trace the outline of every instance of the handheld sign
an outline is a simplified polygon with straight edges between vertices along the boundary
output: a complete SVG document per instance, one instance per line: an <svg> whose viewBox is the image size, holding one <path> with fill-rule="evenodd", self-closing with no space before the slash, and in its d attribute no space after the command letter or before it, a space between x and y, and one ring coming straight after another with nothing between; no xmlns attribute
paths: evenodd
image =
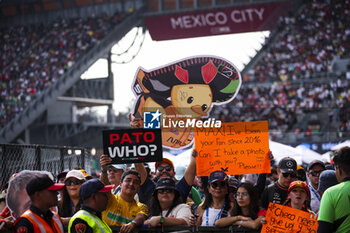
<svg viewBox="0 0 350 233"><path fill-rule="evenodd" d="M253 122L223 123L221 128L203 128L205 127L195 129L195 146L198 153L197 160L197 176L208 176L212 171L221 170L230 175L243 174L270 173L270 162L268 158L269 149L268 126L267 121L257 121Z"/></svg>
<svg viewBox="0 0 350 233"><path fill-rule="evenodd" d="M103 142L104 154L105 154L112 158L112 164L138 163L149 162L162 161L162 152L161 133L161 129L123 129L121 130L109 130L103 131Z"/></svg>
<svg viewBox="0 0 350 233"><path fill-rule="evenodd" d="M315 215L301 210L295 209L290 207L277 204L270 202L265 219L267 223L263 225L261 232L264 233L273 232L277 233L296 232L309 232L309 233L313 232L317 232L318 224L317 219Z"/></svg>
<svg viewBox="0 0 350 233"><path fill-rule="evenodd" d="M194 125L197 120L208 118L210 111L214 105L220 105L229 103L234 99L238 92L242 82L240 74L237 68L230 62L222 58L213 56L197 56L183 59L164 66L149 70L140 67L136 72L133 84L132 89L136 98L133 109L133 116L143 121L143 128L162 128L162 143L164 147L172 149L182 149L190 146L193 142L193 131Z"/></svg>

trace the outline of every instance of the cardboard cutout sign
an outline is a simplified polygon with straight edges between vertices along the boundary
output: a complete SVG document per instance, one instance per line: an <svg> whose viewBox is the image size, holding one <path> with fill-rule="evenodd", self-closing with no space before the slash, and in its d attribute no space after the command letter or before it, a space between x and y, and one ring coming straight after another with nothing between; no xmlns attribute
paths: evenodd
<svg viewBox="0 0 350 233"><path fill-rule="evenodd" d="M268 125L267 121L257 121L253 122L223 123L221 128L196 128L195 131L196 150L198 151L197 162L197 176L207 176L212 172L216 170L221 170L230 175L243 174L270 173L270 161L268 158L269 146L268 129Z"/></svg>
<svg viewBox="0 0 350 233"><path fill-rule="evenodd" d="M196 120L207 117L213 105L218 105L230 102L236 95L241 85L241 77L239 72L235 66L229 62L221 58L209 56L187 58L149 71L140 68L137 70L132 89L136 97L136 101L133 110L133 116L143 120L143 128L162 128L162 140L163 146L173 149L180 149L190 146L193 142L193 128ZM148 120L145 119L151 114L156 114Z"/></svg>
<svg viewBox="0 0 350 233"><path fill-rule="evenodd" d="M267 223L263 225L261 233L267 233L271 232L278 233L287 233L296 232L315 233L317 232L318 224L316 216L307 212L289 207L273 203L270 203L267 212L265 219Z"/></svg>
<svg viewBox="0 0 350 233"><path fill-rule="evenodd" d="M112 158L112 164L138 163L149 162L162 161L162 154L161 133L160 129L124 129L122 130L109 130L103 131L103 140L104 154L105 154Z"/></svg>
<svg viewBox="0 0 350 233"><path fill-rule="evenodd" d="M26 186L32 178L39 174L43 174L47 175L52 179L53 179L52 174L46 171L30 170L24 170L20 172L15 176L16 177L10 179L9 184L9 185L6 196L6 204L10 210L13 217L18 218L30 207L31 203L30 197L28 195L26 190Z"/></svg>

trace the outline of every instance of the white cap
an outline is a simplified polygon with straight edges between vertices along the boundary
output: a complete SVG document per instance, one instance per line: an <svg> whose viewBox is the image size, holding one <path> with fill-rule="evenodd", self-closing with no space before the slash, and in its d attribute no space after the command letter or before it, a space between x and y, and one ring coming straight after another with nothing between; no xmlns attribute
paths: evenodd
<svg viewBox="0 0 350 233"><path fill-rule="evenodd" d="M117 169L122 169L120 170L126 171L127 167L126 164L112 164L113 167Z"/></svg>
<svg viewBox="0 0 350 233"><path fill-rule="evenodd" d="M69 178L75 178L79 180L85 180L85 177L83 173L79 170L72 170L68 172L65 178L66 181Z"/></svg>

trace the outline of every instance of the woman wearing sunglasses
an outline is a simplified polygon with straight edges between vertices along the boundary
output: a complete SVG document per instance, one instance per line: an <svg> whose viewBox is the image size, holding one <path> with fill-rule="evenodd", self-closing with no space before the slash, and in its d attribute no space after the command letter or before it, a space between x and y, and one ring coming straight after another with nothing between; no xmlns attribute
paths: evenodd
<svg viewBox="0 0 350 233"><path fill-rule="evenodd" d="M228 181L229 179L225 172L219 171L215 171L210 174L208 182L208 193L206 194L204 202L198 207L197 211L198 217L196 225L207 226L214 226L216 221L221 218L229 216L229 212L231 209L229 194L228 189Z"/></svg>
<svg viewBox="0 0 350 233"><path fill-rule="evenodd" d="M231 216L219 219L215 224L215 226L220 227L224 227L232 225L236 225L252 229L259 229L261 226L266 214L266 210L259 210L258 200L258 194L256 190L252 184L248 183L241 183L238 187L237 191L235 195L235 200L234 205L231 212Z"/></svg>
<svg viewBox="0 0 350 233"><path fill-rule="evenodd" d="M189 219L192 214L190 208L187 204L183 204L180 193L177 189L175 185L175 181L170 178L160 178L156 184L156 187L153 193L152 198L150 202L150 219L146 220L144 224L153 227L160 225L168 226L181 225L189 225Z"/></svg>
<svg viewBox="0 0 350 233"><path fill-rule="evenodd" d="M293 208L305 211L310 213L314 213L311 211L310 202L310 193L308 185L305 182L301 181L295 181L290 184L290 185L288 189L288 197L284 204L285 205L290 207Z"/></svg>
<svg viewBox="0 0 350 233"><path fill-rule="evenodd" d="M59 203L59 216L61 217L63 224L68 226L69 221L72 216L80 209L82 203L81 202L79 194L79 190L82 184L85 180L85 177L83 173L79 170L72 170L67 173L64 183L65 183L65 187L63 190L63 195Z"/></svg>

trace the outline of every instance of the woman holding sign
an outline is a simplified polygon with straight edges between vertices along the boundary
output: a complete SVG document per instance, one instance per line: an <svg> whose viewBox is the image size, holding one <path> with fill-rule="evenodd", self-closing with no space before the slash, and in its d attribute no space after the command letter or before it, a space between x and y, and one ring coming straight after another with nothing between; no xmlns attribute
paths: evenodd
<svg viewBox="0 0 350 233"><path fill-rule="evenodd" d="M208 193L206 194L205 201L198 207L197 211L198 217L196 225L207 226L214 226L216 221L220 218L230 216L229 212L231 209L229 194L228 189L228 183L229 177L224 172L220 171L215 171L210 174L209 178Z"/></svg>
<svg viewBox="0 0 350 233"><path fill-rule="evenodd" d="M312 213L310 206L310 192L308 186L305 182L301 181L295 181L290 184L288 191L288 197L284 205L297 209Z"/></svg>
<svg viewBox="0 0 350 233"><path fill-rule="evenodd" d="M248 183L241 183L238 187L237 191L235 195L235 200L234 205L231 212L231 216L220 219L215 223L215 227L224 227L232 225L236 225L252 229L259 229L266 214L266 210L259 210L258 199L258 194L256 190L252 184Z"/></svg>

